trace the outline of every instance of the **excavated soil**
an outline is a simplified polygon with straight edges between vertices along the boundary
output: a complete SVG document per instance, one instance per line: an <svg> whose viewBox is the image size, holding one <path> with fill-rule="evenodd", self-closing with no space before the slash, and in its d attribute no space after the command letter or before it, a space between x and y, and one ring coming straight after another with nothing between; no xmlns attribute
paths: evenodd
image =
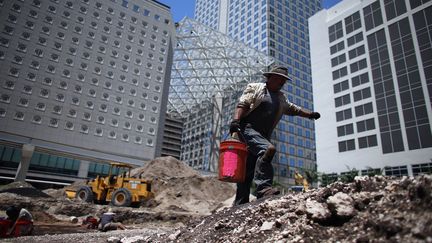
<svg viewBox="0 0 432 243"><path fill-rule="evenodd" d="M156 204L152 210L156 212L187 212L193 215L209 215L217 209L223 206L230 206L223 203L235 194L235 185L221 182L216 177L202 176L190 167L172 157L161 157L151 161L143 167L137 168L131 171L131 176L152 180L152 191L154 191Z"/></svg>
<svg viewBox="0 0 432 243"><path fill-rule="evenodd" d="M173 227L186 224L190 220L194 218L209 215L214 211L224 206L229 206L231 202L226 201L236 193L233 185L221 182L214 177L204 177L182 162L172 157L161 157L146 163L145 167L135 168L130 175L152 180L152 191L156 194L155 199L148 202L138 208L129 208L113 207L117 215L116 219L133 228L145 225L160 225L166 227ZM66 199L65 189L76 189L85 184L82 180L62 189L48 189L41 191L35 188L30 183L20 182L15 182L0 187L0 210L5 210L8 206L13 205L27 208L33 214L35 222L34 235L66 233L87 232L86 227L79 227L84 218L90 215L98 218L112 206L108 205L99 205L80 202L75 199ZM79 223L74 225L69 222L71 217L78 217Z"/></svg>
<svg viewBox="0 0 432 243"><path fill-rule="evenodd" d="M28 197L32 197L36 198L41 197L50 197L50 196L43 192L35 188L30 184L25 182L13 182L0 188L0 193L11 193L22 196Z"/></svg>
<svg viewBox="0 0 432 243"><path fill-rule="evenodd" d="M0 193L0 210L11 203L27 207L33 212L42 211L56 219L50 218L44 214L35 214L35 218L48 223L37 222L39 229L38 234L42 233L51 235L21 237L4 241L9 242L187 242L346 242L432 242L432 175L413 177L394 178L381 176L369 177L356 177L352 183L337 182L323 188L313 189L305 193L292 193L259 200L240 206L230 207L234 190L232 185L220 182L210 177L201 177L182 163L171 158L163 158L152 168L141 168L136 170L138 177L155 176L156 206L136 208L113 208L119 220L126 224L127 230L122 231L96 232L67 222L71 216L76 216L81 220L89 214L97 216L108 210L109 206L82 203L72 200L48 197L32 198L10 193ZM178 172L185 172L186 177L172 171L177 167ZM51 230L50 224L57 228Z"/></svg>

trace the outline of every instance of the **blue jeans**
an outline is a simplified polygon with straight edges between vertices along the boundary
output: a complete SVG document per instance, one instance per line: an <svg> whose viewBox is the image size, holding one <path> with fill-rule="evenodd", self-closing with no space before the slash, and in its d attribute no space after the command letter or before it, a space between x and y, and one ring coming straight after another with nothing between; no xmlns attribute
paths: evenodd
<svg viewBox="0 0 432 243"><path fill-rule="evenodd" d="M264 189L272 186L274 173L273 171L273 167L271 163L271 159L268 161L263 160L262 157L267 149L271 144L266 138L249 126L246 126L242 132L243 135L247 143L248 148L248 152L246 166L246 177L244 183L237 183L236 197L233 205L238 205L250 202L249 201L250 188L253 180L256 186L256 192L260 192Z"/></svg>

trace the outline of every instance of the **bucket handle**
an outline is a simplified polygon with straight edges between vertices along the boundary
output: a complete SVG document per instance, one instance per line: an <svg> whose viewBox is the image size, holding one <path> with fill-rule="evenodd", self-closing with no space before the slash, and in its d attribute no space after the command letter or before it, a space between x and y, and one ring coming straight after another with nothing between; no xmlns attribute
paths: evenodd
<svg viewBox="0 0 432 243"><path fill-rule="evenodd" d="M246 140L244 136L241 131L235 133L239 134L239 141L244 142L242 143L246 143ZM230 134L229 132L227 133L226 133L223 139L223 141L227 140L227 139Z"/></svg>

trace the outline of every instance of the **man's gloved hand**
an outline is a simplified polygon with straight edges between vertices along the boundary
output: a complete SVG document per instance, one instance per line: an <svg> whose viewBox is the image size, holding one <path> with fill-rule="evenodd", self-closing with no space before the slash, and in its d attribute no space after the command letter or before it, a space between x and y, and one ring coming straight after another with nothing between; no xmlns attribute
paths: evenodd
<svg viewBox="0 0 432 243"><path fill-rule="evenodd" d="M311 112L310 116L309 114L309 119L313 119L316 120L320 118L320 113L316 112Z"/></svg>
<svg viewBox="0 0 432 243"><path fill-rule="evenodd" d="M230 124L230 134L233 134L235 132L240 132L241 128L240 127L240 120L234 119Z"/></svg>

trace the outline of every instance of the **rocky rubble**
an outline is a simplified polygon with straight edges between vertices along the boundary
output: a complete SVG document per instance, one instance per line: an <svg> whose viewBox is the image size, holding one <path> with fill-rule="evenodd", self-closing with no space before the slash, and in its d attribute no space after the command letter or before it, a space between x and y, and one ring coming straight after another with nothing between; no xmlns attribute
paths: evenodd
<svg viewBox="0 0 432 243"><path fill-rule="evenodd" d="M265 200L259 200L255 202L237 207L233 207L207 217L193 221L186 227L174 234L167 235L162 238L152 237L150 241L164 242L168 241L185 242L432 242L432 176L424 176L413 178L392 179L381 176L371 177L356 177L354 182L346 184L338 182L324 188L316 189L306 193L290 194Z"/></svg>
<svg viewBox="0 0 432 243"><path fill-rule="evenodd" d="M392 178L383 176L367 177L356 177L353 183L336 182L324 188L314 189L304 193L293 193L255 201L245 205L229 207L206 216L184 217L181 222L188 222L183 226L168 227L136 225L125 231L115 231L103 233L93 232L74 234L35 236L7 240L13 242L70 242L215 242L432 242L432 175L415 177ZM156 213L150 210L123 208L115 208L115 212L123 216L123 220L128 223L171 220L167 214ZM198 193L203 187L182 190L183 195L176 197L180 205L195 197L204 195L209 198L209 192ZM61 213L72 212L80 207L90 207L83 204L63 203L49 209ZM176 181L180 188L191 184L182 184ZM51 198L40 198L46 201L55 200ZM1 197L5 195L9 197L11 193L3 193ZM193 185L195 175L191 175ZM108 207L98 205L94 207ZM24 204L30 202L23 200ZM167 180L168 176L161 181Z"/></svg>

